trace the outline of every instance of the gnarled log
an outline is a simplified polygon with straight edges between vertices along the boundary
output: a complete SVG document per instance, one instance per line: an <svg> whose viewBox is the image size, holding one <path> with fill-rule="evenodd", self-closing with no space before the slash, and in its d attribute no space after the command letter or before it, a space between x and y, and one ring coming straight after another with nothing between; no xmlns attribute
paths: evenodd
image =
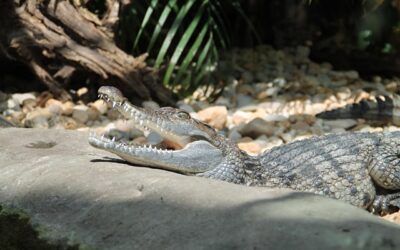
<svg viewBox="0 0 400 250"><path fill-rule="evenodd" d="M87 80L94 79L100 83L112 84L121 88L142 100L154 99L164 104L174 104L170 91L163 87L158 78L158 72L145 64L146 55L134 57L119 49L114 42L114 31L118 21L118 11L122 2L114 0L107 0L105 5L109 8L101 20L87 9L80 5L79 1L51 0L3 0L0 4L0 46L10 56L27 64L49 89L53 93L65 99L70 98L65 88L72 77L77 74L84 75Z"/></svg>

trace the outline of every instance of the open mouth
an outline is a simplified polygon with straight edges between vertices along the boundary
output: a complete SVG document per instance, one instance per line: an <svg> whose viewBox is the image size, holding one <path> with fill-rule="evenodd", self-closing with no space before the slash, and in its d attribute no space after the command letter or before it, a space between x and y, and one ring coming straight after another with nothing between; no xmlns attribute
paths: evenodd
<svg viewBox="0 0 400 250"><path fill-rule="evenodd" d="M215 131L210 127L190 117L188 113L182 110L167 107L154 110L147 110L133 105L123 97L121 92L116 88L108 86L104 86L99 89L99 98L110 104L113 108L117 110L127 119L133 122L134 126L144 132L153 131L157 133L163 138L162 142L156 145L144 144L133 144L127 141L119 140L114 136L106 135L98 135L92 131L89 136L89 143L94 147L114 153L129 162L135 164L171 170L188 174L200 173L216 167L223 159L222 151L210 143Z"/></svg>
<svg viewBox="0 0 400 250"><path fill-rule="evenodd" d="M146 151L160 153L165 153L171 151L179 150L185 148L193 140L188 136L183 136L175 134L161 125L165 125L165 121L161 121L154 112L145 110L141 108L133 106L132 104L128 103L122 98L112 98L109 94L99 92L99 98L112 106L112 108L116 109L127 119L133 121L135 128L141 130L146 136L151 132L155 132L161 136L163 140L157 144L144 143L144 144L130 142L118 136L108 133L99 135L92 130L89 135L89 141L93 146L110 150L117 149L121 149L133 151Z"/></svg>

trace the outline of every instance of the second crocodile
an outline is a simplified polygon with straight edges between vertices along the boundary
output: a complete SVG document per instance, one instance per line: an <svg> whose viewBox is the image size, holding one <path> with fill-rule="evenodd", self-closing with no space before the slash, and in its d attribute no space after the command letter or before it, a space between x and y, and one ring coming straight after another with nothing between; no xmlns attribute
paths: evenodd
<svg viewBox="0 0 400 250"><path fill-rule="evenodd" d="M187 112L177 109L168 107L155 110L148 110L132 105L117 88L107 86L99 88L99 96L136 124L138 128L145 130L152 130L158 133L168 142L169 148L139 145L132 145L92 133L89 137L89 143L93 146L114 153L131 163L175 171L190 175L206 177L249 186L262 186L274 188L286 188L318 194L345 201L359 207L366 208L375 212L386 212L400 207L400 132L374 133L348 133L327 135L299 141L276 147L257 156L252 156L239 149L236 144L220 134L213 128L191 117Z"/></svg>

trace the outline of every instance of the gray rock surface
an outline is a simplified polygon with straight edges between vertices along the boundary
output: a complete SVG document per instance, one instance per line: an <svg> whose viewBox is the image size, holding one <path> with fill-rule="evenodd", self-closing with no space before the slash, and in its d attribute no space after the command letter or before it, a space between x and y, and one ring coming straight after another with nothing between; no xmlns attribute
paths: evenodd
<svg viewBox="0 0 400 250"><path fill-rule="evenodd" d="M78 243L86 249L400 249L400 227L345 203L313 195L282 190L271 190L264 188L253 188L200 178L187 176L161 170L138 167L115 161L115 156L91 147L87 144L87 134L82 132L57 130L4 128L0 130L0 206L21 209L30 216L33 224L43 238L50 240L61 240L72 243Z"/></svg>

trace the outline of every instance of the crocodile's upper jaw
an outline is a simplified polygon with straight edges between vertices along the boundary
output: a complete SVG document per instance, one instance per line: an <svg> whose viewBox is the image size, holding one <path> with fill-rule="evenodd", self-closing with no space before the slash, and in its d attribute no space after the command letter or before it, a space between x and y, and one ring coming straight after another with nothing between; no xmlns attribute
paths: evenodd
<svg viewBox="0 0 400 250"><path fill-rule="evenodd" d="M190 117L191 116L182 110L171 108L162 108L158 110L146 110L135 106L128 102L116 88L110 87L103 87L99 89L99 97L109 103L128 119L130 119L134 122L136 127L142 130L151 130L156 132L176 146L175 150L160 148L148 145L131 145L101 136L92 132L89 136L89 143L93 146L116 154L130 163L182 172L188 174L203 173L218 166L223 160L223 156L221 151L209 142L215 131L206 125ZM187 169L191 169L191 173L187 173Z"/></svg>

